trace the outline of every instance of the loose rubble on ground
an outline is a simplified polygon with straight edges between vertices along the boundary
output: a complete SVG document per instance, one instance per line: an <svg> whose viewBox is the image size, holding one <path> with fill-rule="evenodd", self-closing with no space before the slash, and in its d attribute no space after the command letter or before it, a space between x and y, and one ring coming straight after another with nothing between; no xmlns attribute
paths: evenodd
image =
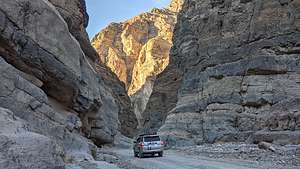
<svg viewBox="0 0 300 169"><path fill-rule="evenodd" d="M224 143L220 144L207 144L195 146L185 147L176 148L176 151L185 153L191 155L195 157L202 156L219 159L233 160L236 159L246 160L261 164L266 167L267 166L271 168L273 167L278 168L291 168L296 167L294 168L300 167L300 145L286 145L282 146L276 145L272 145L274 151L267 149L260 149L257 144L233 143Z"/></svg>

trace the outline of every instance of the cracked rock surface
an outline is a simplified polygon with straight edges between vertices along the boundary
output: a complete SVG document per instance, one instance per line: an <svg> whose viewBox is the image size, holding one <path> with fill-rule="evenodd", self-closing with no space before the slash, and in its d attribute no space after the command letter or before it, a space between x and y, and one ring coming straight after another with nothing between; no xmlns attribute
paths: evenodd
<svg viewBox="0 0 300 169"><path fill-rule="evenodd" d="M37 169L44 168L50 169L77 168L84 169L92 167L96 169L103 168L106 164L95 160L93 155L96 145L109 144L113 143L117 134L124 138L121 134L132 135L135 130L137 122L130 105L126 105L129 99L126 95L124 87L120 81L104 66L97 62L98 55L90 44L85 31L88 19L85 9L85 1L14 0L8 1L1 0L0 13L0 116L1 123L0 136L0 168L15 169L19 168L30 169ZM125 122L127 118L130 118L131 122Z"/></svg>
<svg viewBox="0 0 300 169"><path fill-rule="evenodd" d="M300 87L300 60L299 44L300 34L299 30L300 22L299 14L300 6L300 1L274 1L270 0L260 1L256 0L244 1L237 0L205 1L188 0L184 2L183 8L178 17L178 21L174 31L173 45L170 58L171 62L169 67L182 73L182 81L174 92L178 99L168 103L160 102L164 96L161 91L153 92L148 104L158 106L149 108L153 112L160 111L166 118L164 125L158 130L174 145L196 144L235 141L247 141L256 143L260 141L266 141L281 144L299 144L300 137L299 133ZM167 84L175 84L178 75L173 75L168 71L164 71L154 83L154 88ZM161 112L161 107L169 107L166 111ZM165 80L170 74L172 78Z"/></svg>

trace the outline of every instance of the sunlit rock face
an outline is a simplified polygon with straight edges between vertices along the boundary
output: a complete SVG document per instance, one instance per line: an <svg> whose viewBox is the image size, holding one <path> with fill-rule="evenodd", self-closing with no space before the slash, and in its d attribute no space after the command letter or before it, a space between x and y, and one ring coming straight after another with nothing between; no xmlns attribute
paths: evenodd
<svg viewBox="0 0 300 169"><path fill-rule="evenodd" d="M170 6L169 4L168 9L174 12L178 12L177 13L181 11L182 9L182 5L183 7L184 0L172 0Z"/></svg>
<svg viewBox="0 0 300 169"><path fill-rule="evenodd" d="M100 57L100 60L106 65L117 75L120 80L124 82L129 95L131 98L135 108L135 112L140 122L143 118L142 113L152 92L152 80L165 69L169 63L169 54L172 44L173 31L175 26L178 12L180 11L183 0L173 0L169 7L162 9L154 9L151 11L140 15L121 23L113 23L99 33L93 38L92 43Z"/></svg>

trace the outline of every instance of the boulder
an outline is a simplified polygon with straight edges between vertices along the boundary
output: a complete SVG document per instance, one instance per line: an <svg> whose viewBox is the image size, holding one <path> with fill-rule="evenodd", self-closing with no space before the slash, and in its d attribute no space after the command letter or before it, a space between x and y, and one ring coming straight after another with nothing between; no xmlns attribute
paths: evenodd
<svg viewBox="0 0 300 169"><path fill-rule="evenodd" d="M259 142L258 144L258 148L273 151L271 152L275 152L275 148L273 147L271 143L265 142Z"/></svg>

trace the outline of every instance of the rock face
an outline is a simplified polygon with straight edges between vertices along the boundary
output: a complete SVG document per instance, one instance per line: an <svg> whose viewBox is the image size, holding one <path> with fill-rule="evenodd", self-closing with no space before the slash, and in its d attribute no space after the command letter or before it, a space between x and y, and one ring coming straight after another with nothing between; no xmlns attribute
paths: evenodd
<svg viewBox="0 0 300 169"><path fill-rule="evenodd" d="M114 73L110 71L110 69L100 63L96 65L96 69L97 73L101 75L101 78L103 78L104 82L111 90L112 94L119 106L118 118L120 123L119 130L122 134L128 137L132 137L136 134L137 130L137 127L138 123L137 118L133 110L133 106L128 95L127 94L124 83L122 83Z"/></svg>
<svg viewBox="0 0 300 169"><path fill-rule="evenodd" d="M173 29L176 22L176 16L181 7L183 0L173 0L170 6L164 9L154 9L150 12L142 14L122 23L112 23L93 38L92 43L100 57L102 63L106 65L117 75L120 80L124 82L134 106L134 110L140 124L143 121L144 115L142 114L148 101L150 95L152 91L153 79L166 68L169 62L169 52L172 45Z"/></svg>
<svg viewBox="0 0 300 169"><path fill-rule="evenodd" d="M27 169L50 168L64 168L70 166L76 168L95 164L92 154L96 147L94 144L100 145L114 142L114 137L120 132L128 136L134 134L137 123L130 101L122 84L105 66L97 63L98 55L90 44L85 29L88 21L88 17L85 11L85 3L81 0L70 1L40 0L14 0L8 1L0 0L0 84L0 150L0 168L22 168ZM20 151L20 147L25 148ZM94 143L87 139L91 139Z"/></svg>
<svg viewBox="0 0 300 169"><path fill-rule="evenodd" d="M299 15L300 1L277 1L267 0L263 1L255 0L246 1L238 0L206 1L186 0L183 9L179 15L174 35L170 66L182 73L182 81L178 91L176 107L171 108L175 100L169 106L162 102L163 92L153 92L146 111L161 113L167 117L165 123L160 129L160 133L168 138L170 143L177 144L185 143L198 144L206 142L211 143L229 141L250 141L255 142L266 141L283 144L292 143L299 144L300 80L300 31L300 19ZM172 84L172 78L165 80L170 74L170 70L161 74L154 83L154 89ZM163 106L170 107L164 109L158 108ZM173 109L168 113L164 110Z"/></svg>
<svg viewBox="0 0 300 169"><path fill-rule="evenodd" d="M118 118L117 113L119 109L113 98L111 93L107 92L104 84L96 74L93 68L89 63L86 58L78 43L69 32L66 24L54 7L47 1L12 1L3 3L1 7L2 14L4 21L1 37L2 51L0 55L17 68L37 78L43 83L41 87L47 94L80 114L83 120L85 133L91 134L91 137L99 139L99 142L111 142L117 129ZM88 120L90 118L97 119L105 123L94 123ZM110 104L109 112L105 107ZM97 130L105 131L101 135ZM105 124L107 120L113 122ZM20 13L15 10L10 9L18 9Z"/></svg>
<svg viewBox="0 0 300 169"><path fill-rule="evenodd" d="M81 47L86 56L93 61L95 61L94 67L97 72L101 77L105 84L110 87L113 96L120 106L120 109L118 114L120 122L120 129L121 133L127 136L133 136L135 132L137 125L137 120L133 111L133 108L127 95L123 85L111 70L99 61L99 57L97 53L93 47L92 47L89 39L85 29L87 27L89 15L86 12L86 8L85 1L81 0L63 0L65 1L57 0L49 0L56 8L60 13L64 19L67 23L71 34L75 37L80 44Z"/></svg>
<svg viewBox="0 0 300 169"><path fill-rule="evenodd" d="M0 105L5 108L0 108L0 119L1 123L0 138L1 159L0 168L33 168L31 169L63 167L71 161L75 163L85 160L92 161L91 151L94 147L92 143L80 135L79 129L82 125L79 118L69 109L60 105L56 105L51 102L43 91L34 84L38 83L31 83L33 77L23 72L19 71L4 61L1 56L0 61L0 82ZM21 146L25 149L20 149Z"/></svg>
<svg viewBox="0 0 300 169"><path fill-rule="evenodd" d="M0 151L0 156L1 160L0 167L3 168L30 168L34 169L41 168L45 169L50 168L63 168L64 164L62 158L63 154L58 145L50 139L42 135L28 131L26 122L17 117L14 116L13 112L6 109L0 108L0 125L1 129L0 134L0 144L1 142ZM32 162L35 161L35 163Z"/></svg>
<svg viewBox="0 0 300 169"><path fill-rule="evenodd" d="M164 71L164 72L159 75L153 83L152 81L153 87L153 91L147 103L146 108L143 113L144 115L142 123L143 128L143 132L156 132L163 125L165 121L169 111L170 111L176 106L177 100L177 93L182 81L182 73L175 65L171 57L170 59L171 63Z"/></svg>
<svg viewBox="0 0 300 169"><path fill-rule="evenodd" d="M64 19L68 26L70 33L77 39L80 44L80 45L86 56L93 60L94 61L99 58L96 52L90 44L90 41L88 37L87 33L85 29L88 25L89 17L86 11L86 5L84 0L49 0L56 8Z"/></svg>

